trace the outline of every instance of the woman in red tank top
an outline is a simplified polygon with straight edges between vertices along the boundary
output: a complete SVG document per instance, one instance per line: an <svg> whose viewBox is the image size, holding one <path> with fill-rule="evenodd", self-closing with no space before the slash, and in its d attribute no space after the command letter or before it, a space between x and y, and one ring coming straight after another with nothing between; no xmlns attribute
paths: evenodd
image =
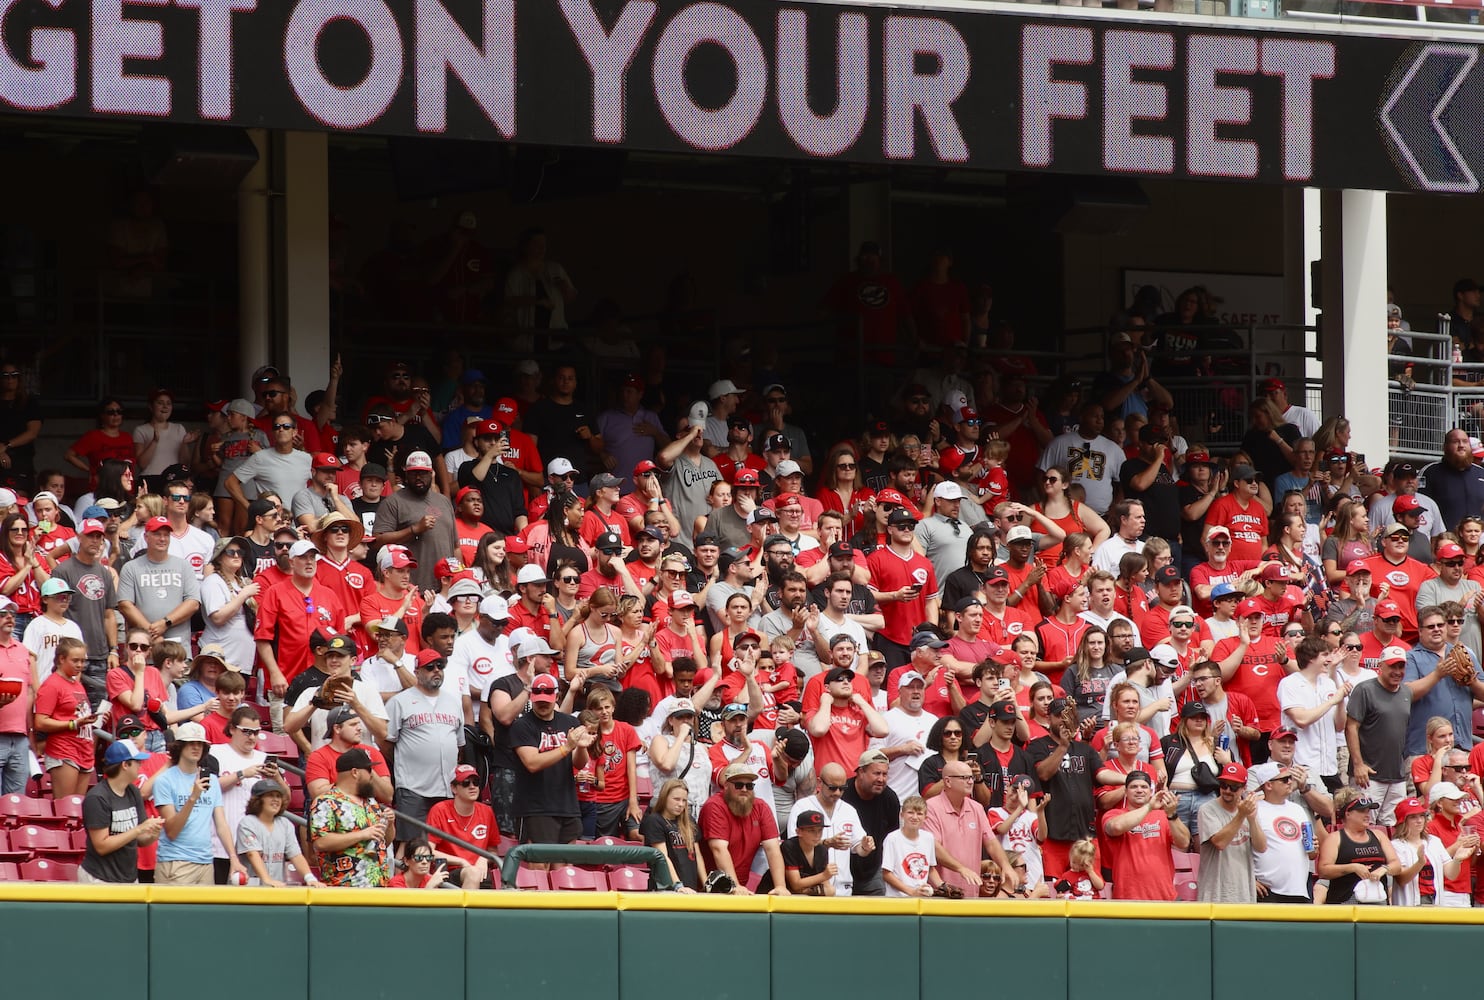
<svg viewBox="0 0 1484 1000"><path fill-rule="evenodd" d="M1055 465L1045 471L1041 488L1043 499L1034 508L1053 521L1069 535L1077 531L1089 535L1094 549L1110 536L1111 532L1105 521L1093 510L1069 497L1066 491L1071 480L1069 471L1064 465ZM1063 545L1056 545L1040 551L1037 555L1046 566L1054 566L1059 563Z"/></svg>

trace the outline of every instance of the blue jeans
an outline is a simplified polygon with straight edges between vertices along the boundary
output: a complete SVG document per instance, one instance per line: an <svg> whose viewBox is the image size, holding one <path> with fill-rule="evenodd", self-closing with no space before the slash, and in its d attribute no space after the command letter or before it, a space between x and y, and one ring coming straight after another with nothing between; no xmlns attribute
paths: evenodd
<svg viewBox="0 0 1484 1000"><path fill-rule="evenodd" d="M28 777L28 754L30 747L28 738L24 734L0 733L0 794L24 793Z"/></svg>
<svg viewBox="0 0 1484 1000"><path fill-rule="evenodd" d="M146 751L153 753L162 753L166 751L166 739L164 733L159 730L147 730L145 734L146 738Z"/></svg>
<svg viewBox="0 0 1484 1000"><path fill-rule="evenodd" d="M1208 802L1215 798L1215 793L1202 792L1195 790L1177 791L1177 819L1184 823L1191 833L1192 848L1197 845L1199 836L1198 827L1198 814L1201 807Z"/></svg>

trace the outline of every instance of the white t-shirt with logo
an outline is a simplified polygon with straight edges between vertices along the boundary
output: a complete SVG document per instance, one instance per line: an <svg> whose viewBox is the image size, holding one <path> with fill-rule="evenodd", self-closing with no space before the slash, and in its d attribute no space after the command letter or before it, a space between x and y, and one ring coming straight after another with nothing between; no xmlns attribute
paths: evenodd
<svg viewBox="0 0 1484 1000"><path fill-rule="evenodd" d="M918 794L918 772L922 763L933 752L926 750L927 733L937 720L936 716L926 712L913 716L898 707L883 713L888 725L887 736L871 739L870 747L883 748L913 741L923 746L925 751L916 755L895 756L889 763L888 785L897 795L900 802Z"/></svg>
<svg viewBox="0 0 1484 1000"><path fill-rule="evenodd" d="M1288 800L1275 805L1264 800L1257 803L1257 819L1266 839L1266 851L1252 855L1255 878L1275 893L1286 896L1308 896L1308 878L1310 863L1302 842L1302 824L1310 820L1304 808Z"/></svg>
<svg viewBox="0 0 1484 1000"><path fill-rule="evenodd" d="M215 540L206 532L199 528L188 525L184 534L180 536L172 534L169 546L169 554L186 562L193 570L198 581L203 579L205 566L209 562L215 546Z"/></svg>
<svg viewBox="0 0 1484 1000"><path fill-rule="evenodd" d="M507 636L503 634L497 636L494 643L487 643L475 627L457 638L448 665L447 678L454 682L461 697L467 695L473 702L474 719L478 720L482 705L494 680L516 672Z"/></svg>
<svg viewBox="0 0 1484 1000"><path fill-rule="evenodd" d="M934 834L924 829L919 830L915 840L909 840L899 828L888 834L883 843L882 872L890 872L912 889L928 884L930 870L937 866ZM902 898L908 896L887 883L885 889L885 896Z"/></svg>

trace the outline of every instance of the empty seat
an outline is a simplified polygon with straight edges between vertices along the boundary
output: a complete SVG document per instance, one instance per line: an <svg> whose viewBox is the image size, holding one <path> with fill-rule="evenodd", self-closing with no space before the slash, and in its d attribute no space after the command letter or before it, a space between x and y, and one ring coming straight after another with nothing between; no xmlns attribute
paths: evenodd
<svg viewBox="0 0 1484 1000"><path fill-rule="evenodd" d="M14 793L0 796L0 826L14 828L24 825L40 825L56 822L56 817L51 799L29 797Z"/></svg>
<svg viewBox="0 0 1484 1000"><path fill-rule="evenodd" d="M597 891L607 887L598 885L602 875L586 869L564 864L548 873L550 888L554 890L581 891Z"/></svg>
<svg viewBox="0 0 1484 1000"><path fill-rule="evenodd" d="M40 858L19 865L19 877L25 881L54 882L76 882L77 865Z"/></svg>
<svg viewBox="0 0 1484 1000"><path fill-rule="evenodd" d="M611 890L629 892L648 892L650 887L650 872L647 867L625 866L618 866L611 870L607 875L608 886Z"/></svg>
<svg viewBox="0 0 1484 1000"><path fill-rule="evenodd" d="M299 749L291 737L284 734L273 733L265 729L258 736L258 748L266 753L278 755L292 762L297 761L299 754Z"/></svg>
<svg viewBox="0 0 1484 1000"><path fill-rule="evenodd" d="M83 825L83 808L84 795L73 795L54 800L52 804L53 810L57 818L61 820L63 825L70 829L81 829Z"/></svg>
<svg viewBox="0 0 1484 1000"><path fill-rule="evenodd" d="M1198 897L1198 883L1194 878L1182 877L1176 880L1177 901L1196 901Z"/></svg>
<svg viewBox="0 0 1484 1000"><path fill-rule="evenodd" d="M73 846L71 832L29 825L10 831L11 850L22 850L33 856L65 861L79 861L82 857L85 851Z"/></svg>
<svg viewBox="0 0 1484 1000"><path fill-rule="evenodd" d="M525 890L546 890L551 888L547 871L532 869L523 866L519 868L515 888Z"/></svg>
<svg viewBox="0 0 1484 1000"><path fill-rule="evenodd" d="M28 859L30 855L29 851L13 848L10 843L8 830L0 829L0 862L18 863Z"/></svg>
<svg viewBox="0 0 1484 1000"><path fill-rule="evenodd" d="M0 882L15 881L20 881L20 876L19 865L15 862L11 861L0 862Z"/></svg>

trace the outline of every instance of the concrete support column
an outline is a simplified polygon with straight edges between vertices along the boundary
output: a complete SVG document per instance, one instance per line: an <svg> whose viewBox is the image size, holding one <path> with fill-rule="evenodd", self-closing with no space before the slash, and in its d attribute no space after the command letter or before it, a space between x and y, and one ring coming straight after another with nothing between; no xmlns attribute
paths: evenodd
<svg viewBox="0 0 1484 1000"><path fill-rule="evenodd" d="M893 244L891 229L891 210L890 183L886 181L850 184L849 189L848 206L847 244L842 255L843 269L853 269L859 245L866 240L880 243L884 252L884 266L890 270L896 255L896 248Z"/></svg>
<svg viewBox="0 0 1484 1000"><path fill-rule="evenodd" d="M275 189L283 194L275 203L275 270L277 275L275 362L289 373L301 403L308 393L327 384L330 359L328 140L323 133L287 132L277 134L274 162Z"/></svg>
<svg viewBox="0 0 1484 1000"><path fill-rule="evenodd" d="M267 130L253 128L247 132L258 153L257 163L238 186L238 262L239 308L238 367L241 382L233 388L234 394L252 398L251 387L246 382L258 366L269 362L273 355L273 258L271 208L270 140Z"/></svg>
<svg viewBox="0 0 1484 1000"><path fill-rule="evenodd" d="M1352 425L1351 450L1364 453L1375 463L1389 452L1387 369L1383 347L1384 343L1387 272L1387 235L1386 194L1379 192L1347 190L1324 192L1321 197L1322 297L1322 336L1325 360L1324 415L1345 415Z"/></svg>

